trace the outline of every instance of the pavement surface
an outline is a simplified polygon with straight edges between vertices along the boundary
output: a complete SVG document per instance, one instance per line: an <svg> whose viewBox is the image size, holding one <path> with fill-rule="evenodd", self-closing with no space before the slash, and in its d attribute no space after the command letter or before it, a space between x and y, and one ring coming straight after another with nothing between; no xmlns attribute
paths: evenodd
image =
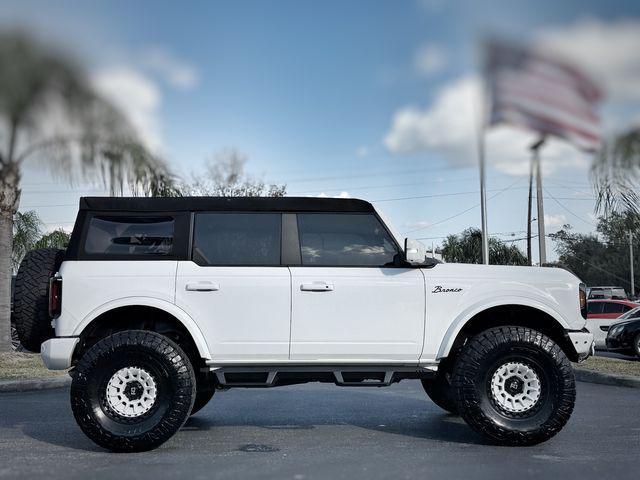
<svg viewBox="0 0 640 480"><path fill-rule="evenodd" d="M618 359L630 361L635 362L640 362L640 357L634 356L624 355L619 353L599 350L596 350L595 355L599 356Z"/></svg>
<svg viewBox="0 0 640 480"><path fill-rule="evenodd" d="M610 478L637 480L640 461L640 393L637 389L578 383L578 398L572 420L559 435L542 445L524 448L497 447L489 444L469 429L459 417L446 414L428 400L418 381L405 381L387 388L339 388L332 385L313 384L267 389L238 389L216 393L210 404L192 418L175 437L155 451L135 454L113 454L96 446L86 438L76 425L69 407L68 388L21 393L0 394L0 478L61 479L90 478L137 479L262 478L305 480L310 479L375 479L418 478L475 479L578 478L582 480Z"/></svg>

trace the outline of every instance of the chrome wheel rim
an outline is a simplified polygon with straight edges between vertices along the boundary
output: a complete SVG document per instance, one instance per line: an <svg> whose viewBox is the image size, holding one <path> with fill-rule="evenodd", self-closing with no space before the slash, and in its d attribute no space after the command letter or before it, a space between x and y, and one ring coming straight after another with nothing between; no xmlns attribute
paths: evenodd
<svg viewBox="0 0 640 480"><path fill-rule="evenodd" d="M528 411L535 407L539 400L541 395L541 385L539 376L532 368L525 364L518 362L510 362L504 364L497 369L493 375L491 381L491 392L494 402L505 411L509 413L523 413Z"/></svg>
<svg viewBox="0 0 640 480"><path fill-rule="evenodd" d="M157 396L157 390L156 383L151 374L142 368L134 367L126 367L119 370L112 376L107 385L106 390L106 397L110 408L119 415L129 418L134 418L142 416L146 413L154 406Z"/></svg>

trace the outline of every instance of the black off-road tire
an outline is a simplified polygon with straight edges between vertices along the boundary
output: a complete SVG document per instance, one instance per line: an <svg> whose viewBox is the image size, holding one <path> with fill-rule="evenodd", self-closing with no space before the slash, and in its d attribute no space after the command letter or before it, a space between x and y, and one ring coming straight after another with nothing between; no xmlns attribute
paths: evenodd
<svg viewBox="0 0 640 480"><path fill-rule="evenodd" d="M434 379L422 379L422 385L429 398L439 407L452 414L459 414L456 402L456 400L451 383L451 374L450 369L446 368L446 365L441 364L440 368Z"/></svg>
<svg viewBox="0 0 640 480"><path fill-rule="evenodd" d="M200 372L196 374L196 381L197 385L195 399L190 415L193 415L206 406L212 398L215 392L215 382L211 374Z"/></svg>
<svg viewBox="0 0 640 480"><path fill-rule="evenodd" d="M48 300L49 286L49 280L58 270L63 260L64 250L49 248L44 248L28 252L22 261L15 280L15 293L13 317L20 342L25 349L39 353L42 343L55 335L51 323Z"/></svg>
<svg viewBox="0 0 640 480"><path fill-rule="evenodd" d="M479 334L463 346L454 368L452 382L458 408L462 417L474 430L497 444L513 446L533 445L546 441L558 433L570 418L575 402L575 379L571 364L559 346L544 334L530 328L511 326L491 328ZM491 382L495 373L510 362L516 362L529 368L538 376L540 388L538 400L529 410L521 412L508 411L496 398L492 391Z"/></svg>
<svg viewBox="0 0 640 480"><path fill-rule="evenodd" d="M70 394L72 411L79 426L90 439L100 446L116 452L135 452L151 450L164 443L180 429L189 417L196 394L196 379L191 363L182 349L170 339L154 332L131 330L114 334L98 342L83 355L74 371ZM132 367L144 370L150 374L156 384L156 395L154 403L148 411L139 417L129 418L118 412L107 398L107 385L117 371Z"/></svg>

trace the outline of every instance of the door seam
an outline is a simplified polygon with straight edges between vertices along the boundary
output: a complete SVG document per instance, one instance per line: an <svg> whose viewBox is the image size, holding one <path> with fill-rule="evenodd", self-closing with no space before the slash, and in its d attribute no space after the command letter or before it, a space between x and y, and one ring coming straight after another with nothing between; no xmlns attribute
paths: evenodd
<svg viewBox="0 0 640 480"><path fill-rule="evenodd" d="M290 285L290 299L289 322L290 325L289 334L288 359L291 360L291 353L292 333L292 323L293 317L292 313L293 311L292 307L293 301L293 289L292 274L291 269L288 265L287 268L289 273Z"/></svg>

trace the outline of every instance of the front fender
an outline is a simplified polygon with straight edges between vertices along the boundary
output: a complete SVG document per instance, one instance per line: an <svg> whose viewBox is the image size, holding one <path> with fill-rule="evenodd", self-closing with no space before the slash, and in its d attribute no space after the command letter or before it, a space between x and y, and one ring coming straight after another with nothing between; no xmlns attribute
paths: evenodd
<svg viewBox="0 0 640 480"><path fill-rule="evenodd" d="M152 307L163 311L175 317L187 330L191 336L196 346L201 357L206 360L211 360L211 355L204 337L201 331L193 319L183 310L174 304L160 299L149 297L139 297L126 297L108 302L98 307L85 316L82 320L75 328L73 334L75 336L79 336L90 323L101 315L115 309L123 307L140 306Z"/></svg>
<svg viewBox="0 0 640 480"><path fill-rule="evenodd" d="M560 324L563 328L568 329L569 324L558 311L543 302L523 296L514 295L502 296L489 301L483 300L469 306L458 315L455 318L447 330L440 345L436 358L441 359L448 356L455 341L458 335L464 326L470 320L478 314L493 307L506 306L520 306L533 308L547 314Z"/></svg>

